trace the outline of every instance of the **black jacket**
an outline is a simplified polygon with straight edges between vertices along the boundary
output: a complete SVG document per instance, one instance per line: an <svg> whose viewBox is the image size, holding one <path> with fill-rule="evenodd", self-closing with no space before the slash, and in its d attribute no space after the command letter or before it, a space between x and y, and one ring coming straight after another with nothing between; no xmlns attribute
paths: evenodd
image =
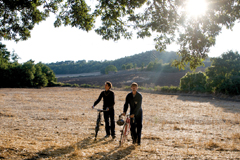
<svg viewBox="0 0 240 160"><path fill-rule="evenodd" d="M142 106L141 108L142 102L142 96L138 91L135 96L134 98L132 92L131 92L127 95L126 100L124 106L123 112L125 112L126 113L128 109L129 104L130 106L130 112L131 116L133 114L136 116L134 117L138 117L142 115Z"/></svg>
<svg viewBox="0 0 240 160"><path fill-rule="evenodd" d="M94 103L94 106L96 106L101 100L103 97L103 109L106 109L107 107L109 108L113 108L113 107L115 104L114 92L113 92L109 90L107 91L102 91L98 98Z"/></svg>

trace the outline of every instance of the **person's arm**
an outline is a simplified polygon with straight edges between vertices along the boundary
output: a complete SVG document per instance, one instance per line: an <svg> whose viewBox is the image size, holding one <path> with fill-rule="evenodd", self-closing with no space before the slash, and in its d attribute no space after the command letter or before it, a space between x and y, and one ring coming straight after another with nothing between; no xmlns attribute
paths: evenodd
<svg viewBox="0 0 240 160"><path fill-rule="evenodd" d="M142 101L142 97L140 93L137 100L137 105L133 112L134 116L137 116L138 115L140 110L141 110Z"/></svg>
<svg viewBox="0 0 240 160"><path fill-rule="evenodd" d="M123 114L125 114L125 116L128 109L129 103L129 98L127 94L125 101L125 103L123 109Z"/></svg>
<svg viewBox="0 0 240 160"><path fill-rule="evenodd" d="M101 92L98 98L94 103L93 107L97 105L101 100L103 96L102 95L103 92Z"/></svg>

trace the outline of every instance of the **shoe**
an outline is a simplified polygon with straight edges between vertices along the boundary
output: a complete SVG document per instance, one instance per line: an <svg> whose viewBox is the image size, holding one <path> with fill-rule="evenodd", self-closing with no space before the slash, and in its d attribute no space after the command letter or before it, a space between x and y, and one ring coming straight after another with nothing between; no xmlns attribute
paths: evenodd
<svg viewBox="0 0 240 160"><path fill-rule="evenodd" d="M136 140L134 138L132 144L135 144L136 142Z"/></svg>
<svg viewBox="0 0 240 160"><path fill-rule="evenodd" d="M112 139L115 139L117 137L114 135L113 134Z"/></svg>
<svg viewBox="0 0 240 160"><path fill-rule="evenodd" d="M107 135L103 138L107 138L111 135Z"/></svg>

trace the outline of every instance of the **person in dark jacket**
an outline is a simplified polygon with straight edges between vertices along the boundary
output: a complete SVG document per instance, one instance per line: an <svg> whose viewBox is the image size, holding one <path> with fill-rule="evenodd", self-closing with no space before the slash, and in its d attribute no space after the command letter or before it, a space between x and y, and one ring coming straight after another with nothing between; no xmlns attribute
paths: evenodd
<svg viewBox="0 0 240 160"><path fill-rule="evenodd" d="M130 104L130 114L131 122L130 120L131 128L131 133L133 141L133 144L138 143L139 146L141 144L141 140L142 122L142 116L143 118L142 109L142 96L138 91L137 93L138 85L138 84L134 82L131 85L132 92L131 92L126 96L126 100L123 109L123 115L125 116L129 106Z"/></svg>
<svg viewBox="0 0 240 160"><path fill-rule="evenodd" d="M115 128L114 111L115 100L114 91L113 93L110 89L112 88L112 83L108 81L106 82L105 83L105 91L102 91L99 96L97 100L95 101L93 106L91 107L93 108L100 102L103 97L103 109L108 111L106 112L104 112L105 128L106 134L105 138L109 137L111 135L113 139L116 137L115 134ZM109 125L109 118L111 122L111 128Z"/></svg>

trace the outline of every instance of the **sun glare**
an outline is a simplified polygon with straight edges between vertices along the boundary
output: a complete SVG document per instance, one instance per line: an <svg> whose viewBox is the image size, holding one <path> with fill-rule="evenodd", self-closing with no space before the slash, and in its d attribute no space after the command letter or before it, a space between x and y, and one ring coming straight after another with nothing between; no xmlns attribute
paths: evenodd
<svg viewBox="0 0 240 160"><path fill-rule="evenodd" d="M206 0L188 0L187 7L187 11L189 15L195 17L203 15L206 11L207 7L207 5L205 1Z"/></svg>

